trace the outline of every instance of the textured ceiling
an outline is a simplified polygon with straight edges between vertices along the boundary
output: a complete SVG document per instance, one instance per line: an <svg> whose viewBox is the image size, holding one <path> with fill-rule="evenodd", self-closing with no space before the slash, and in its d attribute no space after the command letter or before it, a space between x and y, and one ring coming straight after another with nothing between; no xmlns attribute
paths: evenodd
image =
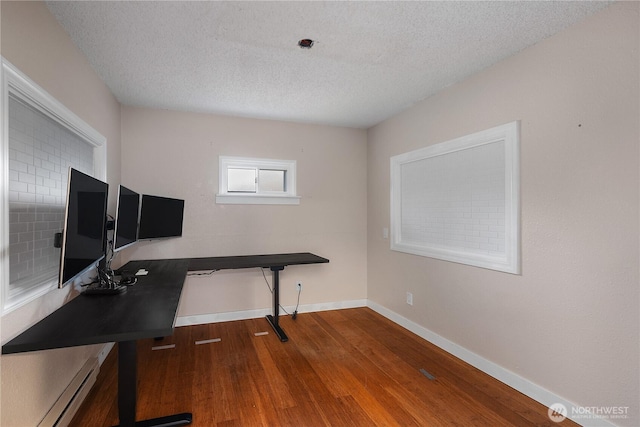
<svg viewBox="0 0 640 427"><path fill-rule="evenodd" d="M378 2L356 1L328 2L300 2L88 1L53 1L46 4L120 102L127 105L366 128L374 125L425 98L553 34L607 6L607 2L570 1L460 2L456 1ZM305 37L317 41L311 49L301 49L296 43Z"/></svg>

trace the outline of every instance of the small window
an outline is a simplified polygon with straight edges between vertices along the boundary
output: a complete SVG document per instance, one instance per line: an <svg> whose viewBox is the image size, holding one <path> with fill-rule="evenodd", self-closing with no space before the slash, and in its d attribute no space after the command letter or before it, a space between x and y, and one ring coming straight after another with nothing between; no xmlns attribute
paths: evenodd
<svg viewBox="0 0 640 427"><path fill-rule="evenodd" d="M219 192L216 197L216 203L223 204L299 204L300 199L296 194L296 162L292 160L282 160L219 156Z"/></svg>
<svg viewBox="0 0 640 427"><path fill-rule="evenodd" d="M227 173L227 191L230 193L256 193L257 188L256 169L234 168L228 168Z"/></svg>
<svg viewBox="0 0 640 427"><path fill-rule="evenodd" d="M260 169L258 172L258 181L261 191L266 192L278 193L282 193L286 192L286 170L276 170Z"/></svg>

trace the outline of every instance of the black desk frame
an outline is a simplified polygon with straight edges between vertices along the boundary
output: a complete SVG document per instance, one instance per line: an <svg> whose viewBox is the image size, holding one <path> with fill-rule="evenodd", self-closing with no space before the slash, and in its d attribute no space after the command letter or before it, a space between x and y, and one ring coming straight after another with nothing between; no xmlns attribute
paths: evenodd
<svg viewBox="0 0 640 427"><path fill-rule="evenodd" d="M189 271L199 271L229 269L262 268L268 268L272 271L273 283L272 293L273 295L273 314L265 316L267 320L280 340L284 342L288 341L288 337L279 324L279 291L280 273L286 266L311 264L328 263L328 259L309 253L292 253L288 254L261 255L241 256L200 258L193 258L189 260Z"/></svg>
<svg viewBox="0 0 640 427"><path fill-rule="evenodd" d="M132 261L121 269L134 272L141 268L158 273L140 279L139 284L121 295L83 296L77 297L2 346L2 354L8 354L111 342L118 342L118 399L119 427L164 427L188 425L192 423L192 413L183 413L136 422L137 388L137 339L172 335L180 297L187 271L250 268L255 267L270 268L273 273L273 295L274 313L266 317L282 342L289 339L279 325L279 272L289 265L326 263L330 260L308 253L289 254L141 261ZM135 318L130 315L140 309L140 301L159 303L153 306L161 311L160 321L150 326L150 319L144 316L139 327L132 327L127 322L135 323ZM76 322L72 328L65 329L71 319L83 318L86 322ZM145 281L153 281L154 285L145 285Z"/></svg>
<svg viewBox="0 0 640 427"><path fill-rule="evenodd" d="M160 427L181 426L191 424L192 420L192 413L183 413L150 419L142 421L135 421L137 404L137 341L122 341L118 343L118 406L120 425L115 427L126 427L130 426L141 427Z"/></svg>
<svg viewBox="0 0 640 427"><path fill-rule="evenodd" d="M270 267L272 272L273 280L273 315L267 315L266 318L276 334L282 342L288 341L288 337L284 331L279 325L279 272L285 269L283 265L279 267Z"/></svg>
<svg viewBox="0 0 640 427"><path fill-rule="evenodd" d="M137 340L172 334L183 285L188 271L188 260L156 260L152 261L133 261L127 265L135 272L141 267L150 270L149 276L141 276L137 284L123 293L116 295L77 296L24 332L2 346L2 354L9 354L112 342L118 342L118 411L120 427L180 426L190 424L192 420L192 413L178 414L136 422L137 392ZM154 309L149 311L149 304Z"/></svg>

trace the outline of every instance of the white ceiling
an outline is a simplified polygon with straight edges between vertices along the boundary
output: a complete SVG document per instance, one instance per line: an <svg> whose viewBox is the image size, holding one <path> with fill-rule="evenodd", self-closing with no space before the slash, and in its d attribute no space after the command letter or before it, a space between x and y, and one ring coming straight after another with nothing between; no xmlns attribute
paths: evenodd
<svg viewBox="0 0 640 427"><path fill-rule="evenodd" d="M380 2L358 1L317 2L307 1L264 2L171 1L53 1L46 4L119 101L127 105L365 128L372 126L447 87L553 34L607 6L607 2L575 1L504 1L448 1ZM311 49L301 49L296 43L305 37L317 41Z"/></svg>

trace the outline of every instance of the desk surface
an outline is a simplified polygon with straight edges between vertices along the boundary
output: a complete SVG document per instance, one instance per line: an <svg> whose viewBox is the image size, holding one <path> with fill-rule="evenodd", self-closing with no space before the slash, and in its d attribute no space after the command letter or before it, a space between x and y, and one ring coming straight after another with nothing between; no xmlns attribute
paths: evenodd
<svg viewBox="0 0 640 427"><path fill-rule="evenodd" d="M117 295L87 296L79 295L45 318L12 340L2 346L2 353L7 354L110 342L118 342L171 335L186 274L188 270L189 260L174 260L131 261L126 268L135 271L142 267L149 271L148 276L138 276L138 282L124 293Z"/></svg>
<svg viewBox="0 0 640 427"><path fill-rule="evenodd" d="M211 270L252 268L257 267L262 268L285 267L291 265L300 265L307 264L328 263L329 260L311 253L290 253L286 254L253 255L194 258L189 258L189 271L202 271Z"/></svg>

